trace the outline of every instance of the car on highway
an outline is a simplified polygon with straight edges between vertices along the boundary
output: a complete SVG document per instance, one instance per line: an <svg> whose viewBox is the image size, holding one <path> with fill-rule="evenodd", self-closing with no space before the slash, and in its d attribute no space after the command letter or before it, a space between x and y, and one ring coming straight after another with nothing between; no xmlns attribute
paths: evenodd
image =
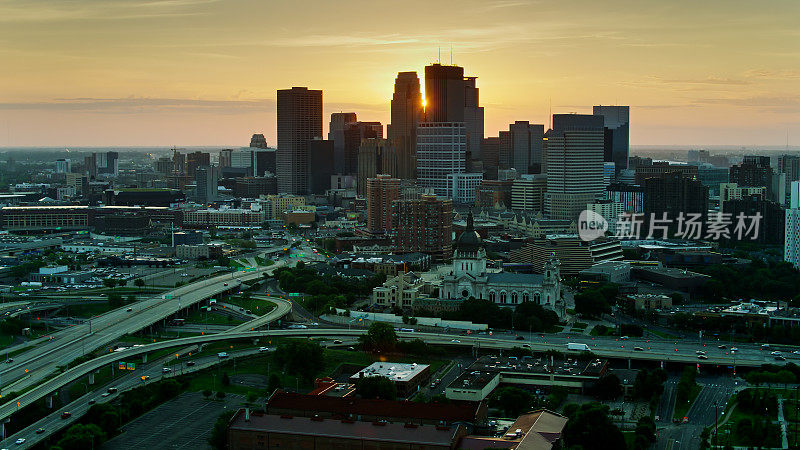
<svg viewBox="0 0 800 450"><path fill-rule="evenodd" d="M45 432L44 428L39 428L36 430L36 434L43 434Z"/></svg>
<svg viewBox="0 0 800 450"><path fill-rule="evenodd" d="M627 336L622 336L621 335L620 340L627 340L630 338Z"/></svg>
<svg viewBox="0 0 800 450"><path fill-rule="evenodd" d="M774 358L777 361L784 361L787 359L784 356L780 355L775 355Z"/></svg>
<svg viewBox="0 0 800 450"><path fill-rule="evenodd" d="M704 354L700 354L698 355L697 356L698 359L702 359L704 360L709 358Z"/></svg>
<svg viewBox="0 0 800 450"><path fill-rule="evenodd" d="M333 344L342 344L343 342L344 341L340 340L337 339L333 341Z"/></svg>
<svg viewBox="0 0 800 450"><path fill-rule="evenodd" d="M228 283L224 283L224 287L227 287L228 285Z"/></svg>
<svg viewBox="0 0 800 450"><path fill-rule="evenodd" d="M259 350L259 352L268 352L272 350L270 347L260 347Z"/></svg>
<svg viewBox="0 0 800 450"><path fill-rule="evenodd" d="M718 348L721 349L725 349L727 348L726 345L722 344L723 345L719 345Z"/></svg>
<svg viewBox="0 0 800 450"><path fill-rule="evenodd" d="M523 348L531 348L530 344L525 343L525 344L522 345Z"/></svg>
<svg viewBox="0 0 800 450"><path fill-rule="evenodd" d="M766 350L770 348L770 344L762 344L762 347L761 345L762 350Z"/></svg>
<svg viewBox="0 0 800 450"><path fill-rule="evenodd" d="M185 365L190 367L195 365L196 363L193 361L187 361Z"/></svg>
<svg viewBox="0 0 800 450"><path fill-rule="evenodd" d="M27 440L24 438L19 438L15 441L16 445L21 445Z"/></svg>
<svg viewBox="0 0 800 450"><path fill-rule="evenodd" d="M101 394L101 397L107 397L111 395L109 392L105 392Z"/></svg>
<svg viewBox="0 0 800 450"><path fill-rule="evenodd" d="M697 355L706 355L706 351L698 350L696 352Z"/></svg>
<svg viewBox="0 0 800 450"><path fill-rule="evenodd" d="M796 350L792 352L793 354L800 355L800 350Z"/></svg>
<svg viewBox="0 0 800 450"><path fill-rule="evenodd" d="M90 405L95 404L96 402L96 400L95 399L91 399L86 402Z"/></svg>
<svg viewBox="0 0 800 450"><path fill-rule="evenodd" d="M60 417L63 419L67 419L72 416L72 413L67 411L63 411Z"/></svg>
<svg viewBox="0 0 800 450"><path fill-rule="evenodd" d="M6 360L5 363L8 364L13 363L14 361L14 360L10 358Z"/></svg>
<svg viewBox="0 0 800 450"><path fill-rule="evenodd" d="M449 342L454 343L461 343L461 341L457 339L453 339Z"/></svg>
<svg viewBox="0 0 800 450"><path fill-rule="evenodd" d="M522 336L516 336L516 338L514 339L519 340L524 340L524 337Z"/></svg>
<svg viewBox="0 0 800 450"><path fill-rule="evenodd" d="M172 371L172 369L168 367L163 367L162 369L162 373L166 374L167 373L171 373Z"/></svg>
<svg viewBox="0 0 800 450"><path fill-rule="evenodd" d="M641 347L634 347L633 350L636 351L643 351L645 350Z"/></svg>
<svg viewBox="0 0 800 450"><path fill-rule="evenodd" d="M115 387L110 387L107 389L107 393L112 394L117 392L119 390Z"/></svg>
<svg viewBox="0 0 800 450"><path fill-rule="evenodd" d="M134 310L130 307L129 307L125 310L128 312L132 312Z"/></svg>
<svg viewBox="0 0 800 450"><path fill-rule="evenodd" d="M770 353L773 356L780 356L781 354L782 353L778 351L774 351Z"/></svg>
<svg viewBox="0 0 800 450"><path fill-rule="evenodd" d="M737 347L733 347L730 349L731 353L734 353L738 351L739 349Z"/></svg>

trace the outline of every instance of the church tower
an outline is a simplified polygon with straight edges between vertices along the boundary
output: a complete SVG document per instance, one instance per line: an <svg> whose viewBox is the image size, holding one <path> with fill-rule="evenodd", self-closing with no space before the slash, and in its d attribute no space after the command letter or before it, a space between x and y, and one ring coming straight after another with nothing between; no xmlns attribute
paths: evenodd
<svg viewBox="0 0 800 450"><path fill-rule="evenodd" d="M453 260L453 275L460 277L464 275L468 275L476 278L486 273L486 253L479 235L474 229L474 219L471 211L467 217L467 226L464 232L462 232L456 242Z"/></svg>

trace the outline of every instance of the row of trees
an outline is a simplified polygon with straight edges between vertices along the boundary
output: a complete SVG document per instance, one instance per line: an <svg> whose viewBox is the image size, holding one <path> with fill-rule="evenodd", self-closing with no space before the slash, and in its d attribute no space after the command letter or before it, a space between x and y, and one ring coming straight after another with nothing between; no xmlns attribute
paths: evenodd
<svg viewBox="0 0 800 450"><path fill-rule="evenodd" d="M700 295L708 302L718 302L724 299L732 300L753 298L759 299L783 300L790 298L795 306L800 306L800 272L789 263L783 262L771 262L767 263L760 259L753 259L751 263L743 267L734 267L724 264L699 267L696 270L712 277L700 290Z"/></svg>
<svg viewBox="0 0 800 450"><path fill-rule="evenodd" d="M553 311L531 301L519 303L515 309L500 306L488 300L471 297L462 302L458 310L438 313L426 310L417 310L416 315L422 317L439 317L449 320L462 320L488 324L490 328L507 329L513 328L519 330L541 332L549 331L559 323L557 314Z"/></svg>
<svg viewBox="0 0 800 450"><path fill-rule="evenodd" d="M345 308L353 303L356 299L371 295L373 288L382 284L386 279L385 274L378 274L366 279L337 276L335 275L321 275L312 269L307 268L299 261L297 267L291 268L281 268L275 271L275 276L278 280L280 288L286 292L298 292L310 295L305 301L305 306L315 312L321 312L334 307Z"/></svg>

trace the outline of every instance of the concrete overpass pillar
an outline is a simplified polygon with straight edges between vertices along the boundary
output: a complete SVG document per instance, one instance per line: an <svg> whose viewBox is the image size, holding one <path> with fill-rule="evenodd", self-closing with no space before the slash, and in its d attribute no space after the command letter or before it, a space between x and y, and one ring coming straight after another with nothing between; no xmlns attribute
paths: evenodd
<svg viewBox="0 0 800 450"><path fill-rule="evenodd" d="M631 369L632 364L632 360L630 357L627 361L628 363L628 369Z"/></svg>
<svg viewBox="0 0 800 450"><path fill-rule="evenodd" d="M147 363L147 357L148 355L146 353L142 355L142 362L143 364Z"/></svg>
<svg viewBox="0 0 800 450"><path fill-rule="evenodd" d="M93 372L89 374L88 380L88 384L93 385L95 382L95 372L94 374Z"/></svg>
<svg viewBox="0 0 800 450"><path fill-rule="evenodd" d="M50 395L46 397L46 405L48 409L52 409L53 407L53 395Z"/></svg>
<svg viewBox="0 0 800 450"><path fill-rule="evenodd" d="M202 352L205 346L205 343L202 343L198 345L198 352Z"/></svg>
<svg viewBox="0 0 800 450"><path fill-rule="evenodd" d="M259 341L259 339L258 338L254 338L252 341L253 346L254 345L257 345Z"/></svg>
<svg viewBox="0 0 800 450"><path fill-rule="evenodd" d="M5 420L0 421L0 439L4 440L7 438L6 434L5 425L6 423L10 423L10 418L3 419Z"/></svg>
<svg viewBox="0 0 800 450"><path fill-rule="evenodd" d="M660 368L663 369L664 369L664 361L662 361L664 360L660 361Z"/></svg>

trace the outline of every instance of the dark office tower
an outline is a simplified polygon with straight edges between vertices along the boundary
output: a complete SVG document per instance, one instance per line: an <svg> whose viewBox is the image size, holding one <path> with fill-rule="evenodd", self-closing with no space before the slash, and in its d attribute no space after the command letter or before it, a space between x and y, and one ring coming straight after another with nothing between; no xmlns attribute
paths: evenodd
<svg viewBox="0 0 800 450"><path fill-rule="evenodd" d="M309 172L308 143L315 138L322 138L322 90L310 90L305 87L294 87L290 89L278 90L277 95L277 131L278 147L276 157L276 167L278 179L278 189L280 193L304 194L309 191L308 176Z"/></svg>
<svg viewBox="0 0 800 450"><path fill-rule="evenodd" d="M753 165L759 167L770 167L770 156L748 155L744 155L742 162L744 164L748 164Z"/></svg>
<svg viewBox="0 0 800 450"><path fill-rule="evenodd" d="M704 222L708 211L709 188L703 185L698 179L689 178L678 172L670 172L644 180L643 208L646 220L650 219L652 213L657 218L661 219L666 212L668 219L675 221L680 214L695 213L701 214Z"/></svg>
<svg viewBox="0 0 800 450"><path fill-rule="evenodd" d="M218 166L221 168L227 167L231 167L232 163L232 155L233 149L224 149L220 151L218 158Z"/></svg>
<svg viewBox="0 0 800 450"><path fill-rule="evenodd" d="M361 195L365 195L367 188L367 179L376 177L379 174L384 174L390 176L395 176L398 170L398 157L396 149L392 141L385 139L377 139L371 138L363 140L359 149L358 161L357 192Z"/></svg>
<svg viewBox="0 0 800 450"><path fill-rule="evenodd" d="M197 151L190 153L186 154L186 173L189 177L194 178L197 168L201 166L210 166L210 154L206 152Z"/></svg>
<svg viewBox="0 0 800 450"><path fill-rule="evenodd" d="M268 148L267 142L263 134L253 134L250 143L249 147L253 148L257 148L266 149Z"/></svg>
<svg viewBox="0 0 800 450"><path fill-rule="evenodd" d="M497 171L499 164L499 137L489 137L483 139L481 145L481 158L483 162L484 170L487 174L486 178L491 179L497 179Z"/></svg>
<svg viewBox="0 0 800 450"><path fill-rule="evenodd" d="M395 81L393 97L391 101L391 122L387 127L387 136L393 143L398 153L398 170L397 177L403 179L415 179L416 167L416 128L422 117L423 111L422 97L420 89L420 81L416 72L399 72Z"/></svg>
<svg viewBox="0 0 800 450"><path fill-rule="evenodd" d="M499 167L502 169L515 168L518 174L541 173L543 150L544 125L531 124L526 121L517 121L509 126L509 131L501 131L499 135Z"/></svg>
<svg viewBox="0 0 800 450"><path fill-rule="evenodd" d="M118 172L118 162L119 156L118 152L110 151L109 152L99 153L94 153L93 155L95 163L96 173L98 175L113 176L117 176Z"/></svg>
<svg viewBox="0 0 800 450"><path fill-rule="evenodd" d="M615 162L615 172L628 169L629 144L629 106L593 106L593 115L604 117L604 162Z"/></svg>
<svg viewBox="0 0 800 450"><path fill-rule="evenodd" d="M796 181L800 181L800 156L792 155L783 155L778 158L778 172L785 174L786 182L786 199L781 203L785 206L789 204L789 197L791 190L791 182Z"/></svg>
<svg viewBox="0 0 800 450"><path fill-rule="evenodd" d="M743 161L740 165L734 165L729 168L729 183L736 183L740 186L754 187L765 186L768 191L771 195L772 176L773 172L771 167L767 164L766 166L756 164L759 162L751 159Z"/></svg>
<svg viewBox="0 0 800 450"><path fill-rule="evenodd" d="M357 115L353 112L343 112L341 113L332 113L331 115L329 127L328 140L333 141L334 145L334 173L340 174L344 174L345 148L346 142L345 132L348 125L357 121Z"/></svg>
<svg viewBox="0 0 800 450"><path fill-rule="evenodd" d="M195 198L198 203L209 203L217 200L218 186L218 181L217 170L215 167L206 165L207 166L200 166L195 169L195 175L194 177L196 184Z"/></svg>
<svg viewBox="0 0 800 450"><path fill-rule="evenodd" d="M347 124L344 134L345 135L344 158L344 169L342 173L346 175L356 175L358 170L358 155L361 144L364 139L383 139L382 124L379 122L355 122Z"/></svg>
<svg viewBox="0 0 800 450"><path fill-rule="evenodd" d="M333 167L334 145L332 141L319 139L308 141L308 160L309 172L308 177L309 193L321 195L325 193L330 187L331 174L333 176Z"/></svg>
<svg viewBox="0 0 800 450"><path fill-rule="evenodd" d="M551 219L562 220L573 220L604 190L603 173L603 118L591 115L563 114L554 114L553 119L553 129L548 132L547 155L547 181L546 210Z"/></svg>
<svg viewBox="0 0 800 450"><path fill-rule="evenodd" d="M462 67L456 66L445 66L438 64L434 64L425 67L425 122L465 122L464 116L465 110L465 92L464 71Z"/></svg>
<svg viewBox="0 0 800 450"><path fill-rule="evenodd" d="M91 179L96 178L97 176L97 169L96 154L93 153L92 155L84 157L84 163L85 175Z"/></svg>
<svg viewBox="0 0 800 450"><path fill-rule="evenodd" d="M477 77L464 77L464 86L465 92L464 97L465 101L464 110L464 121L466 126L467 138L467 159L481 160L481 144L484 134L484 108L479 105L479 90L476 86L476 81Z"/></svg>

